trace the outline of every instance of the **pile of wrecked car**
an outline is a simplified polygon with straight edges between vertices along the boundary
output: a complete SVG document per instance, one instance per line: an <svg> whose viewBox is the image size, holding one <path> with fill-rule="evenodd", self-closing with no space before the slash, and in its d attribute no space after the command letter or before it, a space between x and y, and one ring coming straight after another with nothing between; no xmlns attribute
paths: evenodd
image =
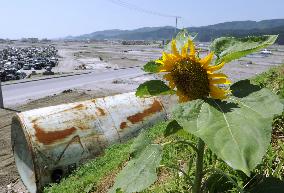
<svg viewBox="0 0 284 193"><path fill-rule="evenodd" d="M58 50L54 46L50 45L46 47L26 47L24 48L8 47L0 51L0 77L1 81L18 80L27 77L27 73L24 71L31 70L39 70L46 69L46 71L49 71L58 64L58 56L57 54Z"/></svg>

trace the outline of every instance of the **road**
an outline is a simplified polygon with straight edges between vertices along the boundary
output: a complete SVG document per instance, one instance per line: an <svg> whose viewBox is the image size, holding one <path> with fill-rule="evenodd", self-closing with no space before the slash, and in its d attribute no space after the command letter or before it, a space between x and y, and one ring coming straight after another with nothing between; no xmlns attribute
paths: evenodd
<svg viewBox="0 0 284 193"><path fill-rule="evenodd" d="M63 90L81 87L85 85L94 85L98 84L103 81L109 81L118 78L126 78L136 76L144 73L139 67L137 68L130 68L114 70L110 70L105 72L96 72L88 74L84 74L58 78L41 80L21 83L18 84L2 85L3 96L4 100L4 104L6 107L13 106L24 103L30 99L35 99L50 95L59 93L63 91ZM238 80L251 77L266 70L272 66L276 66L283 63L283 52L274 52L274 54L266 57L261 56L250 58L252 57L247 57L240 61L235 61L230 64L226 64L223 70L230 78L233 82ZM247 63L249 60L252 64Z"/></svg>
<svg viewBox="0 0 284 193"><path fill-rule="evenodd" d="M105 81L111 80L119 78L128 78L135 76L140 75L144 73L141 69L136 67L137 68L132 68L113 70L97 73L93 72L93 73L77 75L57 78L41 80L34 81L15 84L6 85L2 85L2 89L4 101L4 106L13 106L17 104L25 103L28 99L35 99L50 95L59 93L66 89L70 89L80 87L89 84L95 84L100 82Z"/></svg>

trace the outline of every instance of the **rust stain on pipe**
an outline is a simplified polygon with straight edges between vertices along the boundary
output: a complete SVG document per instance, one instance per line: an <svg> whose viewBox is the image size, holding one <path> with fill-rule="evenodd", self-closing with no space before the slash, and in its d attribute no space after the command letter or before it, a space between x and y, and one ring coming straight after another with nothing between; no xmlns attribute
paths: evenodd
<svg viewBox="0 0 284 193"><path fill-rule="evenodd" d="M155 100L153 104L152 104L150 108L144 110L143 112L127 117L127 120L131 122L133 124L137 123L141 121L146 117L157 112L163 111L162 110L162 106L159 101Z"/></svg>
<svg viewBox="0 0 284 193"><path fill-rule="evenodd" d="M123 129L127 127L127 123L126 122L122 122L120 125L120 129Z"/></svg>
<svg viewBox="0 0 284 193"><path fill-rule="evenodd" d="M99 115L101 116L105 116L106 114L104 110L102 108L98 107L97 108L98 112L99 110Z"/></svg>
<svg viewBox="0 0 284 193"><path fill-rule="evenodd" d="M81 110L85 110L87 107L82 104L78 104L80 105L77 105L74 107L70 109L65 110L67 111L72 110L72 109Z"/></svg>
<svg viewBox="0 0 284 193"><path fill-rule="evenodd" d="M85 126L81 125L83 126L75 126L78 128L83 131L86 130L91 129L89 127Z"/></svg>
<svg viewBox="0 0 284 193"><path fill-rule="evenodd" d="M43 143L45 145L49 145L53 143L58 140L64 139L64 138L73 134L76 130L75 126L64 130L58 131L52 131L46 132L36 124L34 124L35 134L35 135L39 142Z"/></svg>

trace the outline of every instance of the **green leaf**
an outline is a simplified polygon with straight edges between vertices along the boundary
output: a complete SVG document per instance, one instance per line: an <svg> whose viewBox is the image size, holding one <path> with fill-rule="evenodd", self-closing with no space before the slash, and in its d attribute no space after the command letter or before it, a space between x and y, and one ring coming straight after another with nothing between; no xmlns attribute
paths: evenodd
<svg viewBox="0 0 284 193"><path fill-rule="evenodd" d="M241 95L242 98L232 96L228 99L223 101L210 99L204 101L200 99L183 104L181 104L174 110L174 117L184 129L202 139L215 154L226 162L230 166L235 169L240 170L249 175L251 170L254 169L257 164L261 162L262 158L265 153L271 139L272 121L275 114L281 114L283 110L283 106L279 101L278 97L266 88L253 92L246 92L246 95ZM250 82L243 82L235 87L234 93L241 93L238 91L251 87L247 85Z"/></svg>
<svg viewBox="0 0 284 193"><path fill-rule="evenodd" d="M211 193L226 192L233 189L234 187L232 182L227 178L223 175L219 173L215 173L211 175L210 175L206 181L205 182L204 186L207 191Z"/></svg>
<svg viewBox="0 0 284 193"><path fill-rule="evenodd" d="M160 69L161 64L157 63L154 61L150 61L144 65L143 70L146 72L154 73L158 73L159 71L159 67Z"/></svg>
<svg viewBox="0 0 284 193"><path fill-rule="evenodd" d="M250 83L250 80L246 79L245 80L241 80L237 82L232 85L231 86L230 88L232 91L233 96L240 98L247 96L252 93L260 90L261 88L260 86L256 85Z"/></svg>
<svg viewBox="0 0 284 193"><path fill-rule="evenodd" d="M110 193L114 193L120 187L122 191L126 193L139 192L143 190L148 187L156 181L157 177L156 169L159 165L162 158L162 146L157 144L153 144L148 146L147 146L144 150L140 155L140 156L128 162L128 163L124 169L119 173L115 181L115 183L113 187L109 192Z"/></svg>
<svg viewBox="0 0 284 193"><path fill-rule="evenodd" d="M147 133L144 131L143 131L137 136L139 137L136 137L132 144L131 148L131 152L135 157L141 153L147 146L151 144L151 141L149 137L147 137Z"/></svg>
<svg viewBox="0 0 284 193"><path fill-rule="evenodd" d="M284 187L284 182L279 179L278 179L274 177L267 177L260 183L255 186L250 192L251 193L283 193Z"/></svg>
<svg viewBox="0 0 284 193"><path fill-rule="evenodd" d="M163 95L168 94L170 94L172 92L171 90L163 81L159 80L149 80L151 81L146 81L146 82L140 85L139 86L136 91L136 96L140 97L144 97L160 95L163 94Z"/></svg>
<svg viewBox="0 0 284 193"><path fill-rule="evenodd" d="M224 61L227 63L231 61L242 57L257 51L266 47L273 44L276 40L278 36L279 35L265 35L263 36L251 36L243 38L227 37L223 37L215 39L210 46L211 51L212 51L216 54L217 58L216 63L219 63Z"/></svg>
<svg viewBox="0 0 284 193"><path fill-rule="evenodd" d="M174 120L170 122L167 126L164 132L164 136L167 137L178 132L183 129L178 123L176 120Z"/></svg>
<svg viewBox="0 0 284 193"><path fill-rule="evenodd" d="M120 189L122 188L118 188L117 190L116 188L116 193L125 193Z"/></svg>
<svg viewBox="0 0 284 193"><path fill-rule="evenodd" d="M183 47L185 43L187 43L189 39L193 40L196 36L192 37L186 29L181 30L175 37L177 49L181 52L182 48ZM173 51L171 49L171 44L172 42L171 41L165 46L164 51L169 53L169 52Z"/></svg>
<svg viewBox="0 0 284 193"><path fill-rule="evenodd" d="M232 178L230 174L225 172L220 169L216 168L215 168L208 170L213 172L207 179L204 184L204 188L210 192L210 193L229 192L233 192L243 193L245 192L242 187L240 187L236 181ZM234 188L234 191L233 190Z"/></svg>

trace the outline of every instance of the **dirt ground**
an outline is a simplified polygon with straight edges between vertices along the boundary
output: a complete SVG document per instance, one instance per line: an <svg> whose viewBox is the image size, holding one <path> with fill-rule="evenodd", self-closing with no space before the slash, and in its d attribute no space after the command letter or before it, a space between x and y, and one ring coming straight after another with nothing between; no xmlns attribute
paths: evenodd
<svg viewBox="0 0 284 193"><path fill-rule="evenodd" d="M29 102L26 104L13 108L13 110L5 109L0 109L0 193L11 192L26 192L26 188L22 184L15 165L10 143L11 119L17 112L43 107L60 104L86 100L99 97L134 91L139 84L147 80L152 79L150 75L146 75L129 79L117 79L113 81L103 82L95 86L83 86L75 90L69 91ZM155 59L159 57L162 50L158 45L138 46L127 46L110 43L97 43L75 42L52 42L59 49L60 61L58 66L53 70L60 73L72 72L103 71L112 68L124 68L134 66L141 66L151 59ZM246 57L226 65L224 71L234 81L240 79L247 78L264 71L271 67L284 63L284 46L272 46L273 55L265 57L258 55L254 55ZM87 66L87 70L77 70L83 65ZM31 46L18 44L15 46ZM0 44L0 49L5 46Z"/></svg>
<svg viewBox="0 0 284 193"><path fill-rule="evenodd" d="M58 66L54 67L53 70L57 75L63 73L73 73L93 71L99 72L111 69L126 68L136 66L143 66L147 61L156 59L160 57L163 50L160 46L160 44L142 45L123 45L117 41L93 42L77 42L55 41L44 43L26 43L17 41L12 44L0 43L0 50L8 46L14 47L47 46L51 44L58 49L59 61ZM251 55L230 63L234 65L226 65L224 71L230 75L234 81L242 78L246 78L261 72L272 66L278 65L283 63L284 55L284 45L274 45L268 48L274 53L265 57L261 54ZM202 43L204 48L208 47L210 43ZM37 72L39 76L43 70Z"/></svg>
<svg viewBox="0 0 284 193"><path fill-rule="evenodd" d="M55 46L58 50L59 60L59 64L51 70L58 74L63 73L81 72L92 71L103 71L112 68L114 69L131 67L136 66L141 66L147 62L147 61L159 58L162 51L159 44L145 45L123 45L117 41L111 42L77 42L59 41L55 41L44 43L32 43L16 41L12 43L0 43L0 50L9 47L44 47L50 45ZM36 70L39 76L45 70ZM34 70L21 70L29 74Z"/></svg>

